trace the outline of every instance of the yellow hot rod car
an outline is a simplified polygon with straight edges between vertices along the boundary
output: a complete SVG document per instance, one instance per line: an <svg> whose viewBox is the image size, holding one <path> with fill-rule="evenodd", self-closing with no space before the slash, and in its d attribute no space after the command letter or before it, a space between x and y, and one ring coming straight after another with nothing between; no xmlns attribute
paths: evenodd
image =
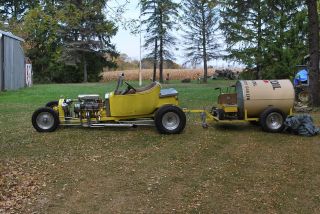
<svg viewBox="0 0 320 214"><path fill-rule="evenodd" d="M161 89L160 83L154 82L143 88L135 88L124 80L123 73L119 78L115 91L105 94L105 100L98 95L93 94L83 95L79 95L77 99L67 99L65 98L47 103L45 107L40 108L35 111L32 116L32 123L34 128L39 132L51 132L56 130L59 125L71 126L78 125L85 127L130 127L155 125L158 131L165 134L177 134L183 131L186 124L186 117L184 112L178 106L178 92L174 89ZM123 81L127 85L126 89L120 90Z"/></svg>

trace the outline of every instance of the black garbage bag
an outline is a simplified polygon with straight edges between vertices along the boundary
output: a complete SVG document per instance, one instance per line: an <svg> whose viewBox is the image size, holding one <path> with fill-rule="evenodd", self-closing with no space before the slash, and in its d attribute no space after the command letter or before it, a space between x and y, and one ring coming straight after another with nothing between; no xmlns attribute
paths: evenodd
<svg viewBox="0 0 320 214"><path fill-rule="evenodd" d="M319 128L314 126L313 120L311 116L307 114L304 114L302 115L288 116L285 122L284 121L285 128L284 130L298 135L307 136L313 136L318 134L319 132L320 134L320 130Z"/></svg>

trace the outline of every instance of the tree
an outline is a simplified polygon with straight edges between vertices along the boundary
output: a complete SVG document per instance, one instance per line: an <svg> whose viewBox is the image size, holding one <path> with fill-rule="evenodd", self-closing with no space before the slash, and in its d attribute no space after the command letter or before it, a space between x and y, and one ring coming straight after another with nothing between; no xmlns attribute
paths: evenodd
<svg viewBox="0 0 320 214"><path fill-rule="evenodd" d="M58 16L47 11L45 12L40 6L30 10L24 17L23 30L23 37L25 38L26 54L32 61L33 65L34 75L35 82L49 82L53 81L54 71L58 68L54 65L60 56L59 52L61 51L61 42L58 33L59 29L58 20L59 20Z"/></svg>
<svg viewBox="0 0 320 214"><path fill-rule="evenodd" d="M315 0L306 0L306 3L308 7L309 32L309 41L310 63L310 68L309 72L310 76L311 98L311 102L313 106L320 106L319 89L319 19L317 9L317 1Z"/></svg>
<svg viewBox="0 0 320 214"><path fill-rule="evenodd" d="M103 12L106 2L100 0L86 1L70 0L63 3L64 5L63 9L64 17L61 21L62 34L62 38L64 45L62 59L69 64L78 65L82 66L83 70L83 81L88 82L88 63L87 58L95 57L100 60L106 59L106 54L113 56L117 55L114 45L112 45L110 39L116 34L117 30L113 22L107 21Z"/></svg>
<svg viewBox="0 0 320 214"><path fill-rule="evenodd" d="M265 39L263 56L262 61L262 76L265 78L287 78L293 75L296 70L296 65L301 64L302 60L307 53L307 29L308 23L307 18L307 11L305 6L303 0L283 0L279 1L267 1L266 3L269 10L264 19L265 28L262 32L266 35Z"/></svg>
<svg viewBox="0 0 320 214"><path fill-rule="evenodd" d="M12 19L15 20L20 20L23 16L23 15L28 9L36 7L38 5L39 1L23 0L0 0L0 10L1 20L4 21L8 21Z"/></svg>
<svg viewBox="0 0 320 214"><path fill-rule="evenodd" d="M13 33L17 35L20 35L24 33L23 30L23 18L28 11L38 6L39 5L39 1L38 0L34 1L30 0L0 0L0 26L2 30L8 31Z"/></svg>
<svg viewBox="0 0 320 214"><path fill-rule="evenodd" d="M159 63L159 79L162 84L163 81L163 64L165 59L175 59L171 53L170 48L175 45L175 37L171 35L170 31L173 30L175 23L174 18L178 17L178 13L177 9L178 5L171 0L141 0L140 3L143 18L146 17L142 20L142 24L146 26L146 38L144 46L147 49L151 50L147 57L154 57L154 64L155 68L158 61Z"/></svg>
<svg viewBox="0 0 320 214"><path fill-rule="evenodd" d="M186 53L185 55L188 60L187 62L191 63L193 65L198 65L202 60L204 71L204 81L206 84L207 80L208 69L207 62L210 60L218 57L218 53L217 49L219 48L218 40L216 35L217 29L218 18L217 13L218 11L214 9L216 2L212 0L183 0L183 10L184 14L182 18L184 26L185 40L185 49Z"/></svg>
<svg viewBox="0 0 320 214"><path fill-rule="evenodd" d="M221 27L226 37L227 50L230 54L230 58L235 59L246 65L250 69L256 70L256 79L267 78L289 78L293 73L295 69L295 65L301 61L306 53L306 26L307 22L305 14L305 7L302 0L279 0L271 1L267 0L249 1L241 1L223 0L222 8L221 12L222 16Z"/></svg>
<svg viewBox="0 0 320 214"><path fill-rule="evenodd" d="M250 1L241 1L223 0L222 3L223 8L221 12L222 21L220 26L226 38L227 50L230 54L230 58L234 58L238 60L242 63L248 66L249 68L256 67L256 78L259 79L261 78L261 66L263 51L262 47L264 42L263 29L263 17L268 9L262 2L264 0Z"/></svg>

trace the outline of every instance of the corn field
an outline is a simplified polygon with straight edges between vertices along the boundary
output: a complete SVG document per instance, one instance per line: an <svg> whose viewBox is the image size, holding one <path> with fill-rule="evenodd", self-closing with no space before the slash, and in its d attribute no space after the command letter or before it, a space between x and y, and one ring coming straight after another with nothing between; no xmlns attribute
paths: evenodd
<svg viewBox="0 0 320 214"><path fill-rule="evenodd" d="M164 69L163 77L165 81L169 73L169 80L179 80L188 79L195 80L203 76L203 70L201 69ZM123 73L125 74L125 79L128 80L138 80L139 78L139 70L128 70L124 71L104 71L102 81L105 82L115 80L117 80L120 74ZM142 72L142 76L143 80L152 80L153 73L153 69L143 69ZM214 74L215 69L208 69L208 76L210 76ZM157 71L157 81L159 78L158 72Z"/></svg>

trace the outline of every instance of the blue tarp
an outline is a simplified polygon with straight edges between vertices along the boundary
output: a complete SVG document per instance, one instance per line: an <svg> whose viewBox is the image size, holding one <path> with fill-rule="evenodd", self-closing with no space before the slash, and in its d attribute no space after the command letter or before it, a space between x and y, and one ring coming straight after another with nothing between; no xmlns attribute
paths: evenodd
<svg viewBox="0 0 320 214"><path fill-rule="evenodd" d="M307 81L308 79L308 71L305 69L301 70L296 74L296 75L294 79L294 85L297 85L301 82Z"/></svg>

